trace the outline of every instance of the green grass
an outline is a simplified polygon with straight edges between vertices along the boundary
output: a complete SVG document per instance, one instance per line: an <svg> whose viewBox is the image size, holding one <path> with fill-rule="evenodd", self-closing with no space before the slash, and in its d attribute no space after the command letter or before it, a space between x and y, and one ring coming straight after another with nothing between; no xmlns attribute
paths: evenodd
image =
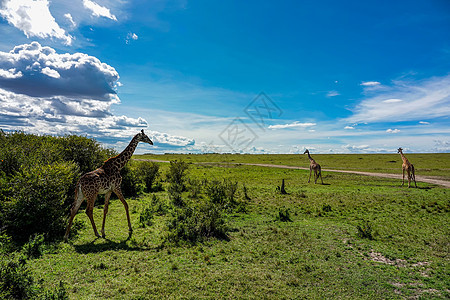
<svg viewBox="0 0 450 300"><path fill-rule="evenodd" d="M69 244L61 243L50 249L43 256L28 263L36 279L49 288L58 286L61 279L71 299L100 299L223 298L285 299L300 298L388 299L416 297L444 299L450 297L449 246L450 242L448 189L423 183L420 189L406 189L396 180L337 173L324 173L324 185L307 184L309 171L238 165L223 167L212 165L190 165L188 177L197 179L220 180L227 178L239 182L238 198L247 202L247 213L229 213L226 217L230 229L229 240L212 239L204 243L175 245L164 243L167 215L154 216L152 226L139 227L139 214L152 201L150 193L138 199L128 199L134 233L128 241L128 229L123 205L117 200L111 200L106 226L106 239L96 239L87 217L81 209L75 219L84 224ZM287 165L289 160L282 156L259 156L229 155L228 162L261 162ZM186 161L222 161L223 156L185 156L180 156ZM364 224L372 230L373 239L359 237L357 227ZM101 226L103 213L101 204L93 210L97 226ZM284 178L288 195L281 195L276 189ZM280 209L288 210L290 221L282 222L279 217ZM312 155L319 163L328 164L326 156ZM423 163L419 156L407 155L413 163ZM159 198L168 201L167 191L156 193ZM325 168L337 168L348 162L334 161L334 165ZM244 200L243 184L245 184L250 200ZM291 156L298 162L308 160L302 156ZM383 169L387 157L374 167ZM169 164L161 163L162 174L166 172ZM361 161L373 160L371 156L361 155ZM170 160L176 157L157 156L157 159ZM436 174L446 173L437 167Z"/></svg>

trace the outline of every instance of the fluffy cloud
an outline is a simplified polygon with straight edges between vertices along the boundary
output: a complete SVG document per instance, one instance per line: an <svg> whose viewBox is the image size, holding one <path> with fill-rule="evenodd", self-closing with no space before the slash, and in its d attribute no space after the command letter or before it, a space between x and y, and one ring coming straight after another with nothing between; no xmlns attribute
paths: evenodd
<svg viewBox="0 0 450 300"><path fill-rule="evenodd" d="M105 17L115 21L117 21L117 19L115 15L111 14L110 9L109 9L94 2L90 0L83 0L83 4L85 8L89 9L92 13L93 16L98 17Z"/></svg>
<svg viewBox="0 0 450 300"><path fill-rule="evenodd" d="M394 81L392 86L386 86L374 95L361 101L353 110L354 114L345 120L348 122L391 122L414 121L450 116L450 75L442 77L434 77L420 81Z"/></svg>
<svg viewBox="0 0 450 300"><path fill-rule="evenodd" d="M27 37L54 38L61 40L69 46L72 42L72 37L63 29L56 22L49 9L49 0L5 0L0 7L0 15L12 25L22 31Z"/></svg>
<svg viewBox="0 0 450 300"><path fill-rule="evenodd" d="M296 121L292 123L285 124L271 125L267 127L270 129L280 129L291 128L302 127L302 128L314 126L317 124L315 123L301 123L297 121Z"/></svg>
<svg viewBox="0 0 450 300"><path fill-rule="evenodd" d="M0 88L11 91L18 94L23 94L35 97L44 97L59 96L88 98L107 101L111 101L111 97L116 93L114 88L119 76L115 69L96 58L83 53L67 54L59 54L53 49L49 47L42 47L38 42L31 42L33 43L17 46L9 52L0 52Z"/></svg>
<svg viewBox="0 0 450 300"><path fill-rule="evenodd" d="M400 130L398 129L387 129L386 132L388 133L395 134L400 132Z"/></svg>

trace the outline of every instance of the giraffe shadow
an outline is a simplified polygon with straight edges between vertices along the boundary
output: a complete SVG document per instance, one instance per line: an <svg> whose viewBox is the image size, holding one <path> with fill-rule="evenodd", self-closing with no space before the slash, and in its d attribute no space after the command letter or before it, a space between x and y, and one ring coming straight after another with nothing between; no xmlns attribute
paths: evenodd
<svg viewBox="0 0 450 300"><path fill-rule="evenodd" d="M77 245L73 245L77 253L87 254L92 253L98 253L111 250L139 251L150 250L147 248L141 248L143 247L128 245L130 244L126 242L130 239L129 238L125 240L118 242L110 240L106 238L97 238L90 242L85 244ZM104 240L104 243L95 243L99 240Z"/></svg>

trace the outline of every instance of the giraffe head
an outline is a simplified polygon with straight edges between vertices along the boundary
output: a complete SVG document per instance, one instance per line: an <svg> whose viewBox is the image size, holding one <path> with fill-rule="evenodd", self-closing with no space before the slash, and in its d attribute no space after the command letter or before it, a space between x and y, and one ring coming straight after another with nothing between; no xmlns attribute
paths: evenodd
<svg viewBox="0 0 450 300"><path fill-rule="evenodd" d="M402 153L403 148L402 150L401 146L399 149L398 147L398 153Z"/></svg>
<svg viewBox="0 0 450 300"><path fill-rule="evenodd" d="M303 154L307 154L308 153L309 155L309 150L307 148Z"/></svg>
<svg viewBox="0 0 450 300"><path fill-rule="evenodd" d="M137 139L139 142L143 142L147 143L151 145L153 145L153 143L147 135L145 134L143 129L142 128L141 132L136 135Z"/></svg>

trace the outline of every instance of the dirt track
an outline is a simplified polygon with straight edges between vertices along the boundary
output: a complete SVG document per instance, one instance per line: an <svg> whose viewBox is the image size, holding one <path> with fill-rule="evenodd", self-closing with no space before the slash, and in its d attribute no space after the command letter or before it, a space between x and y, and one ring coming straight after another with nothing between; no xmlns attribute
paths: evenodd
<svg viewBox="0 0 450 300"><path fill-rule="evenodd" d="M333 172L348 173L369 176L397 179L402 180L402 174L377 173L357 171L343 170L326 169L322 169L323 172ZM205 164L224 165L228 165L232 164L237 165L243 165L256 166L276 168L290 169L294 169L309 170L309 168L295 166L281 165L269 164L247 163L218 163L199 162L196 164ZM450 189L450 182L442 179L438 179L419 175L416 175L416 182L424 182L443 186ZM147 161L162 162L169 163L169 161L148 159L135 159L138 161ZM406 183L407 181L406 177L405 179Z"/></svg>

